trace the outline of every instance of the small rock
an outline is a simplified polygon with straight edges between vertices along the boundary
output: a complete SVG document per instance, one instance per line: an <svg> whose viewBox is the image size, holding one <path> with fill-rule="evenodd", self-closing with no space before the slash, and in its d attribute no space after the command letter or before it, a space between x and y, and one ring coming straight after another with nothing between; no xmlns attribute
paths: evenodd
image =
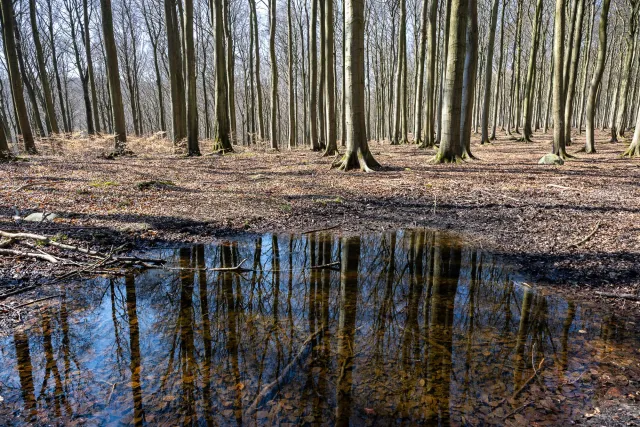
<svg viewBox="0 0 640 427"><path fill-rule="evenodd" d="M39 213L33 213L24 218L24 221L33 222L50 222L54 220L59 217L57 214L53 213L41 212L37 212Z"/></svg>
<svg viewBox="0 0 640 427"><path fill-rule="evenodd" d="M150 224L145 222L136 223L138 222L134 222L132 223L124 224L124 225L116 227L117 231L122 232L138 232L147 231L153 228L154 227Z"/></svg>
<svg viewBox="0 0 640 427"><path fill-rule="evenodd" d="M539 160L538 164L541 165L562 165L564 164L564 160L558 156L552 153L548 153Z"/></svg>

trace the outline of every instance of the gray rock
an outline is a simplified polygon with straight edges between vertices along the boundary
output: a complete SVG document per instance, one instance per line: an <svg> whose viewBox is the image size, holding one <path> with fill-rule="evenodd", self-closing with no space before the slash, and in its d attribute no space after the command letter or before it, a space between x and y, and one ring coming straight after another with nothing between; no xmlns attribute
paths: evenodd
<svg viewBox="0 0 640 427"><path fill-rule="evenodd" d="M153 228L151 224L144 222L133 222L122 225L116 227L116 230L120 232L140 232L147 231Z"/></svg>
<svg viewBox="0 0 640 427"><path fill-rule="evenodd" d="M564 160L558 156L552 153L549 153L544 156L539 160L538 164L541 165L562 165L564 164Z"/></svg>
<svg viewBox="0 0 640 427"><path fill-rule="evenodd" d="M24 221L33 222L50 222L54 220L60 216L56 214L49 212L36 212L38 213L33 213L29 215L24 218Z"/></svg>

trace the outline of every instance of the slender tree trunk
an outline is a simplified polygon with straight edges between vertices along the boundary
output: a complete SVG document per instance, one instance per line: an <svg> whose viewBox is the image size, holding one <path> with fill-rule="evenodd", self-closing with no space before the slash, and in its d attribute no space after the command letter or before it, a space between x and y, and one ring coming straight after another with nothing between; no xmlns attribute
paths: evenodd
<svg viewBox="0 0 640 427"><path fill-rule="evenodd" d="M498 9L500 4L500 0L493 0L487 47L487 64L485 68L485 76L484 91L482 111L481 136L481 145L489 141L488 124L489 126L489 114L491 99L491 89L493 72L493 58L497 23ZM500 73L500 71L502 60L503 34L501 40L500 55L498 73ZM497 103L497 95L498 89L496 89L496 105ZM497 83L495 87L499 87ZM503 8L503 12L506 5Z"/></svg>
<svg viewBox="0 0 640 427"><path fill-rule="evenodd" d="M579 115L578 124L578 133L582 133L583 121L585 117L584 110L589 66L590 64L592 39L596 8L595 0L591 0L591 12L590 23L588 33L588 38L586 46L586 55L582 72L582 87L580 93L580 98L578 111Z"/></svg>
<svg viewBox="0 0 640 427"><path fill-rule="evenodd" d="M565 82L566 90L565 108L564 112L565 116L565 144L569 146L571 139L572 120L573 110L573 103L575 92L577 77L582 34L585 0L575 0L578 3L575 25L574 37L572 41L571 55L568 76L568 82Z"/></svg>
<svg viewBox="0 0 640 427"><path fill-rule="evenodd" d="M476 87L478 56L478 34L477 11L477 0L468 0L466 47L464 70L461 112L460 135L461 139L460 143L462 150L462 158L467 159L473 159L470 146L473 108L473 103Z"/></svg>
<svg viewBox="0 0 640 427"><path fill-rule="evenodd" d="M111 0L100 0L102 16L102 27L107 70L112 107L113 120L114 122L115 144L114 155L121 155L125 153L126 147L126 126L124 110L122 98L117 52L113 27L113 17L112 13Z"/></svg>
<svg viewBox="0 0 640 427"><path fill-rule="evenodd" d="M39 77L43 92L45 108L48 126L51 132L58 134L60 132L56 116L54 104L47 74L42 45L40 40L39 31L37 23L37 14L35 0L29 0L30 19L32 34L34 41Z"/></svg>
<svg viewBox="0 0 640 427"><path fill-rule="evenodd" d="M277 150L278 148L277 123L278 105L278 75L275 40L276 34L276 0L269 0L270 43L271 75L271 103L270 132L271 148Z"/></svg>
<svg viewBox="0 0 640 427"><path fill-rule="evenodd" d="M326 156L332 156L338 153L337 146L336 115L335 108L335 85L334 62L334 9L333 0L325 0L324 23L324 38L325 38L323 55L325 59L324 86L325 115L326 135L326 148L324 154Z"/></svg>
<svg viewBox="0 0 640 427"><path fill-rule="evenodd" d="M230 21L229 0L226 0L224 4L225 20L226 49L227 57L226 62L227 86L227 90L229 114L231 138L232 143L236 140L237 127L235 97L235 66L233 38L233 29Z"/></svg>
<svg viewBox="0 0 640 427"><path fill-rule="evenodd" d="M637 42L636 35L638 22L638 14L640 6L640 0L631 0L631 15L629 19L629 28L626 39L626 48L625 61L621 73L621 79L618 102L618 108L616 116L615 125L617 131L616 140L624 140L625 128L625 118L627 106L627 100L631 77L631 67Z"/></svg>
<svg viewBox="0 0 640 427"><path fill-rule="evenodd" d="M212 0L212 5L214 16L215 46L215 63L216 67L215 84L215 101L216 123L217 132L214 145L214 151L223 152L221 153L233 151L230 133L229 111L227 103L228 99L227 90L227 80L222 70L226 70L225 65L224 34L224 21L223 0Z"/></svg>
<svg viewBox="0 0 640 427"><path fill-rule="evenodd" d="M179 37L179 26L176 13L176 5L175 0L164 0L165 20L165 24L167 36L167 47L171 96L171 109L173 140L174 144L180 143L183 139L187 137L186 122L185 82L182 69L183 65L181 43Z"/></svg>
<svg viewBox="0 0 640 427"><path fill-rule="evenodd" d="M293 66L294 57L293 48L293 38L292 15L292 7L291 0L287 0L288 35L288 80L289 102L288 108L289 116L289 131L288 140L289 150L296 146L295 100L294 95Z"/></svg>
<svg viewBox="0 0 640 427"><path fill-rule="evenodd" d="M564 64L565 13L565 0L556 0L554 31L553 56L555 66L553 73L553 118L554 122L553 143L552 153L562 158L568 157L566 152L564 136L564 98L563 94L564 90L562 64Z"/></svg>
<svg viewBox="0 0 640 427"><path fill-rule="evenodd" d="M34 142L23 92L23 82L19 67L16 48L15 31L15 17L12 0L2 0L0 4L2 8L2 21L5 49L8 54L6 59L12 91L15 109L26 152L30 154L37 154L37 150Z"/></svg>
<svg viewBox="0 0 640 427"><path fill-rule="evenodd" d="M83 0L83 15L84 25L85 47L85 51L87 63L87 71L91 96L91 103L93 107L93 117L94 131L98 133L101 131L100 127L97 95L91 47L88 0Z"/></svg>
<svg viewBox="0 0 640 427"><path fill-rule="evenodd" d="M506 1L502 7L500 23L501 22L499 55L498 66L498 73L494 97L495 98L494 103L492 131L489 142L496 139L496 133L498 113L498 109L500 102L500 87L501 81L505 79L503 71L504 51L503 53L504 43L504 18L506 7ZM481 144L487 142L483 136L481 139ZM488 80L486 85L490 86ZM489 68L487 68L487 72L489 72Z"/></svg>
<svg viewBox="0 0 640 427"><path fill-rule="evenodd" d="M607 41L608 17L611 0L603 0L599 28L599 47L595 70L590 85L586 110L586 133L585 152L590 153L595 153L595 138L594 134L595 126L594 120L596 107L596 98L597 94L605 67L607 52Z"/></svg>
<svg viewBox="0 0 640 427"><path fill-rule="evenodd" d="M532 126L532 110L535 85L535 78L537 54L539 46L539 42L541 34L540 28L542 19L543 7L543 0L538 0L536 5L535 20L534 26L532 30L532 43L524 92L523 111L524 120L523 121L523 141L530 142L533 133Z"/></svg>
<svg viewBox="0 0 640 427"><path fill-rule="evenodd" d="M258 129L258 135L260 140L265 140L265 128L264 121L263 98L260 69L260 52L258 32L258 26L256 6L255 0L250 0L251 12L253 23L254 32L255 64L256 93L257 103Z"/></svg>
<svg viewBox="0 0 640 427"><path fill-rule="evenodd" d="M199 156L200 152L198 138L199 134L198 129L197 81L196 64L196 56L194 38L194 10L193 0L185 0L184 9L184 31L186 51L185 58L187 62L186 67L187 72L186 76L187 80L187 143L189 156ZM221 69L217 69L218 73Z"/></svg>

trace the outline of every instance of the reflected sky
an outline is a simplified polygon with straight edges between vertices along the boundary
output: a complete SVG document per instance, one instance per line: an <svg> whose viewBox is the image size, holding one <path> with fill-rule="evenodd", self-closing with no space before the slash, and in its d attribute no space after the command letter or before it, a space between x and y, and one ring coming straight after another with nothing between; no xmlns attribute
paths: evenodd
<svg viewBox="0 0 640 427"><path fill-rule="evenodd" d="M40 313L33 322L0 341L0 419L12 424L69 423L104 425L225 425L290 423L331 425L501 423L515 408L535 400L521 412L530 421L561 422L583 412L600 393L590 378L607 363L631 364L639 344L635 334L612 316L601 316L570 301L541 293L523 284L517 273L493 256L445 233L421 229L340 238L326 233L299 236L267 235L214 244L159 250L152 254L170 260L165 269L127 274L124 278L89 280ZM243 262L244 272L220 271Z"/></svg>

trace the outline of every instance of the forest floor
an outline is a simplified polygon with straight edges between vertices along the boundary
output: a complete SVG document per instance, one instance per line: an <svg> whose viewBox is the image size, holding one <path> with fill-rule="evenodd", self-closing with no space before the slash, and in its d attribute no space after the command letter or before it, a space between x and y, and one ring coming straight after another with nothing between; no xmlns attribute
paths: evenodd
<svg viewBox="0 0 640 427"><path fill-rule="evenodd" d="M127 242L142 248L163 241L206 241L240 232L302 232L333 227L336 233L364 233L404 227L425 227L462 233L469 242L505 257L536 285L546 285L594 306L604 306L620 314L640 319L640 302L596 295L596 291L640 295L640 161L620 157L627 144L610 144L605 134L599 134L596 155L579 154L562 166L541 166L536 163L550 149L550 135L536 135L535 143L519 143L505 136L492 144L480 146L476 136L471 149L478 159L458 165L431 165L432 149L422 150L413 145L395 146L373 142L370 148L384 169L372 174L329 170L333 158L326 158L305 148L275 152L262 147L236 147L236 153L189 158L174 154L172 143L160 138L130 138L129 146L136 156L108 160L97 155L111 147L108 138L73 138L39 141L39 156L0 165L0 230L67 235L70 242L89 242L105 246ZM59 273L58 267L27 259L2 256L0 260L0 282L21 286ZM53 212L61 216L50 223L15 222L16 208L21 216L34 212ZM582 146L583 136L578 136L568 151L575 152ZM211 144L204 140L201 149L206 153Z"/></svg>

